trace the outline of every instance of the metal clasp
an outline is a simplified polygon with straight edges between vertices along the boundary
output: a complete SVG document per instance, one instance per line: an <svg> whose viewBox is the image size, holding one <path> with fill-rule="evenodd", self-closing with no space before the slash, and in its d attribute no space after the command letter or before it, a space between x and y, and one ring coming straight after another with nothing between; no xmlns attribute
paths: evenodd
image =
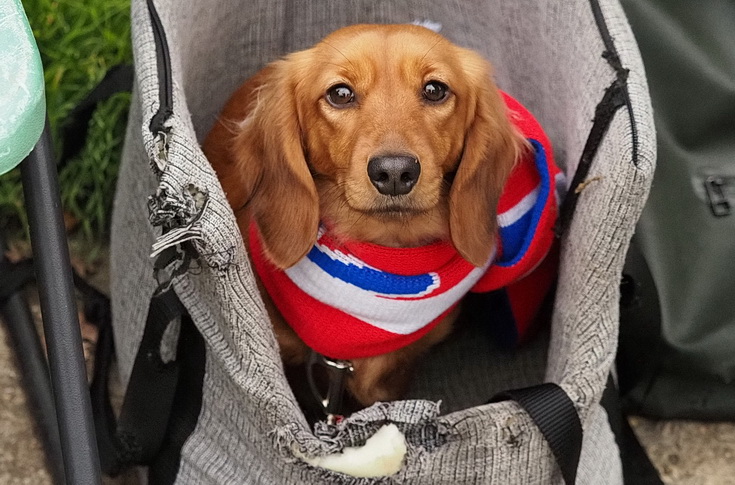
<svg viewBox="0 0 735 485"><path fill-rule="evenodd" d="M328 358L312 350L307 363L306 371L308 383L314 396L320 403L326 416L327 423L331 425L336 424L342 405L345 388L345 379L349 373L353 372L354 368L349 361L333 359ZM328 378L328 387L326 397L320 393L315 381L313 372L315 365L320 365L326 370Z"/></svg>
<svg viewBox="0 0 735 485"><path fill-rule="evenodd" d="M716 217L721 217L730 215L731 211L731 207L727 197L725 194L724 187L726 183L725 179L723 177L715 176L709 176L705 181L705 188L711 210Z"/></svg>

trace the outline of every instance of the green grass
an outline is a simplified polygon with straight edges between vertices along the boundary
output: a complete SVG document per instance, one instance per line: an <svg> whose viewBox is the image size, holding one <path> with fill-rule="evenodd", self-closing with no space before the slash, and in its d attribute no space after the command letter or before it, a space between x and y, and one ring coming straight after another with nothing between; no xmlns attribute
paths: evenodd
<svg viewBox="0 0 735 485"><path fill-rule="evenodd" d="M38 44L45 73L47 108L54 141L58 155L63 142L60 138L60 126L69 112L102 79L109 68L122 63L132 64L130 37L129 0L23 0L24 7ZM78 156L71 160L59 175L63 206L66 211L80 221L79 229L83 237L90 240L101 241L108 235L110 215L130 96L124 93L115 96L98 107L90 124L86 146ZM0 176L0 227L12 237L22 237L27 226L22 197L19 170Z"/></svg>

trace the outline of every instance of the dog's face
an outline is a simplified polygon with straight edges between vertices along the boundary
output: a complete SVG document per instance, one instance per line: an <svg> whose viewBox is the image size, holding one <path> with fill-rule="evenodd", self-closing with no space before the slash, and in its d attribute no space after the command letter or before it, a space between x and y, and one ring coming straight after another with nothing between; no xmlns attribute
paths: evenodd
<svg viewBox="0 0 735 485"><path fill-rule="evenodd" d="M408 25L359 25L338 30L312 48L291 55L260 71L254 106L241 126L234 147L243 181L242 186L263 239L267 254L277 266L287 267L298 261L313 245L320 219L338 236L390 246L411 247L442 239L450 240L466 260L478 266L486 262L494 246L497 201L505 181L524 143L509 121L502 98L491 79L490 65L474 52L456 46L429 29Z"/></svg>

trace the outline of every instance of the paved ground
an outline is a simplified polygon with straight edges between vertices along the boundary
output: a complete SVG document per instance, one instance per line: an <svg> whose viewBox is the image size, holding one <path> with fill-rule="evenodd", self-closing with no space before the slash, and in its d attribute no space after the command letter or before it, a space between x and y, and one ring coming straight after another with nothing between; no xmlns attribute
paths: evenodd
<svg viewBox="0 0 735 485"><path fill-rule="evenodd" d="M52 484L52 478L47 470L44 453L26 397L21 385L20 376L16 366L15 353L11 348L10 341L4 322L0 318L0 485L41 485ZM102 263L108 259L106 250L98 248L76 247L76 252L90 254L98 263L73 261L77 271L96 287L103 290L109 286L109 275L106 264ZM26 295L40 335L42 333L40 309L35 290L29 287ZM96 328L83 322L82 329L86 354L93 355L93 345L88 340L96 340ZM114 479L104 479L105 485L132 485L137 483L130 475ZM120 386L113 385L111 395L113 406L118 405L123 401ZM22 247L13 257L22 257L28 251ZM88 372L91 373L91 361L88 361Z"/></svg>
<svg viewBox="0 0 735 485"><path fill-rule="evenodd" d="M735 423L706 423L686 421L652 421L634 417L631 421L639 438L646 448L650 456L666 483L681 485L726 485L735 484Z"/></svg>
<svg viewBox="0 0 735 485"><path fill-rule="evenodd" d="M735 423L706 423L675 421L656 422L633 417L632 424L667 484L688 485L735 485ZM44 457L20 382L4 325L0 321L0 485L37 485L52 484L44 463ZM107 279L104 269L96 274L96 284L105 288ZM128 477L122 480L109 481L110 484L131 484L136 482ZM38 305L32 302L32 311L38 316Z"/></svg>
<svg viewBox="0 0 735 485"><path fill-rule="evenodd" d="M35 430L28 411L26 399L19 382L20 377L17 372L13 357L10 352L4 325L0 322L0 484L17 485L25 484L32 485L51 483L50 477L44 465L43 451L39 442L36 438Z"/></svg>

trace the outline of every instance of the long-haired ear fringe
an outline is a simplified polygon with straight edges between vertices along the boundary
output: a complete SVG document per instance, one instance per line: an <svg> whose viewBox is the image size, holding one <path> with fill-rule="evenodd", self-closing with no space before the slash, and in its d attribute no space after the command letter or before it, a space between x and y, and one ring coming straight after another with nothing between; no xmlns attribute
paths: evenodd
<svg viewBox="0 0 735 485"><path fill-rule="evenodd" d="M290 267L306 255L316 241L319 219L318 195L304 155L301 129L298 120L294 81L289 68L292 61L288 58L274 63L258 94L258 101L252 118L237 137L235 149L243 159L242 163L257 163L261 165L261 180L252 199L252 214L260 232L266 256L279 268Z"/></svg>
<svg viewBox="0 0 735 485"><path fill-rule="evenodd" d="M478 87L475 109L465 140L463 154L450 191L450 233L453 244L461 255L475 266L482 266L487 262L496 243L497 223L497 205L505 183L515 163L525 153L526 141L510 121L507 109L499 91L491 79L488 67Z"/></svg>
<svg viewBox="0 0 735 485"><path fill-rule="evenodd" d="M236 212L246 207L248 215L257 225L266 257L279 268L290 267L304 257L315 243L319 221L319 209L317 191L305 159L294 91L295 84L291 66L298 53L268 65L254 76L235 93L222 112L222 120L213 129L204 144L204 150L216 171L231 205ZM248 230L238 216L244 237Z"/></svg>

